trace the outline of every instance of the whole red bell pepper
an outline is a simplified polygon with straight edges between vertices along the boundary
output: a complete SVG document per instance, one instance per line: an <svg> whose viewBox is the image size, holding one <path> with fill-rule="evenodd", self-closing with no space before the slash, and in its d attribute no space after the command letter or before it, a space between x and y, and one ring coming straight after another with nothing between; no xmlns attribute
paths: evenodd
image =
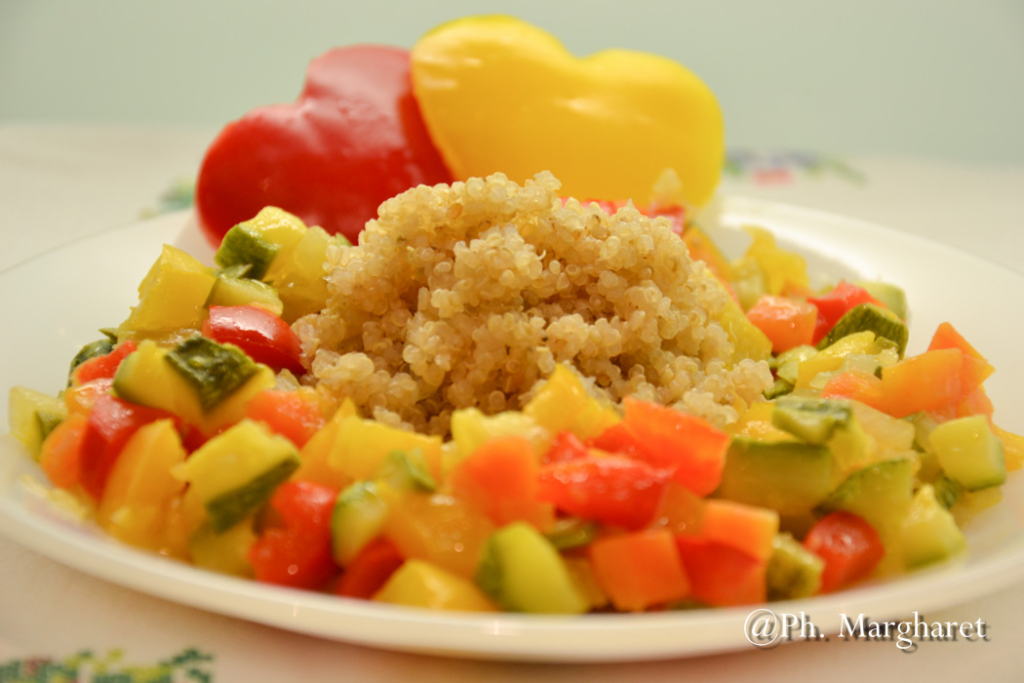
<svg viewBox="0 0 1024 683"><path fill-rule="evenodd" d="M375 45L359 45L329 50L309 64L304 89L295 103L259 107L225 127L208 149L199 171L195 200L199 223L208 239L216 246L229 228L256 215L260 209L271 204L297 215L309 225L319 225L332 234L342 233L352 242L383 201L415 185L448 182L452 179L428 133L411 89L409 53L404 49Z"/></svg>

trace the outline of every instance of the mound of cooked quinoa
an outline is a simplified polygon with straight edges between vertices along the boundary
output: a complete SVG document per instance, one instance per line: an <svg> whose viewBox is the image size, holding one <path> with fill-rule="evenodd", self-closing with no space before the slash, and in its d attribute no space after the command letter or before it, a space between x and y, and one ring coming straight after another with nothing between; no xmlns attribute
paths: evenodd
<svg viewBox="0 0 1024 683"><path fill-rule="evenodd" d="M561 362L575 369L596 392L618 402L627 395L671 405L702 416L721 426L737 419L736 403L754 401L773 381L766 363L747 360L731 365L733 344L715 318L727 296L700 262L691 261L687 248L665 219L650 220L630 205L610 217L597 206L558 198L559 181L545 171L521 187L501 174L445 185L416 187L383 203L360 236L358 246L330 248L326 265L329 299L325 310L296 322L311 383L332 403L350 397L366 416L430 433L447 434L453 410L474 406L489 414L522 407L532 388Z"/></svg>

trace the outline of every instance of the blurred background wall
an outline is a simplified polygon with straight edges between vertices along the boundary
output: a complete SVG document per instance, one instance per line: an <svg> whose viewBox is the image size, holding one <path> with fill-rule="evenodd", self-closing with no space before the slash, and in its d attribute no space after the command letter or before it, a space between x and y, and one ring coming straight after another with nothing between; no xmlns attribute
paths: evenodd
<svg viewBox="0 0 1024 683"><path fill-rule="evenodd" d="M410 47L421 33L445 20L468 14L502 12L516 15L555 33L578 55L614 46L657 52L679 60L701 76L717 92L725 112L729 148L810 149L838 154L894 154L955 161L1003 164L1024 162L1024 0L861 0L857 2L721 0L605 0L593 2L457 0L426 2L387 0L291 0L282 3L257 0L0 0L0 122L70 122L218 127L255 106L293 99L300 89L306 62L333 45L373 41Z"/></svg>

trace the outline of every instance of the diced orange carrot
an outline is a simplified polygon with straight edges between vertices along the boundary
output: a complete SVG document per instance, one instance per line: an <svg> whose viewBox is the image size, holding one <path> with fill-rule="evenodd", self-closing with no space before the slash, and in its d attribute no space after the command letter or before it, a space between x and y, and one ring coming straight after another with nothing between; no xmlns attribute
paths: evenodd
<svg viewBox="0 0 1024 683"><path fill-rule="evenodd" d="M487 441L469 456L454 467L449 478L453 494L467 501L482 511L496 524L500 526L516 521L526 521L541 530L548 528L554 521L554 506L537 500L539 466L531 442L521 436L508 436Z"/></svg>
<svg viewBox="0 0 1024 683"><path fill-rule="evenodd" d="M777 511L722 499L708 499L705 504L703 520L700 535L707 539L739 550L757 559L766 561L772 552L774 539L778 533L780 520Z"/></svg>
<svg viewBox="0 0 1024 683"><path fill-rule="evenodd" d="M774 353L778 354L797 346L811 344L815 331L818 313L816 307L811 303L781 296L765 295L747 312L748 319L766 335L772 343Z"/></svg>
<svg viewBox="0 0 1024 683"><path fill-rule="evenodd" d="M994 368L949 322L943 322L938 327L928 347L928 351L955 348L962 350L964 356L961 377L962 391L966 394L978 387L994 372Z"/></svg>
<svg viewBox="0 0 1024 683"><path fill-rule="evenodd" d="M78 483L81 474L82 446L88 421L85 415L78 413L72 413L55 428L43 442L39 462L43 471L54 486L61 488L70 488Z"/></svg>
<svg viewBox="0 0 1024 683"><path fill-rule="evenodd" d="M885 412L900 419L919 411L937 410L959 401L962 394L961 375L964 354L961 350L951 348L927 351L917 356L911 357L883 369L882 374L882 385L884 393Z"/></svg>
<svg viewBox="0 0 1024 683"><path fill-rule="evenodd" d="M111 378L99 378L67 389L64 393L63 398L69 414L75 414L88 415L96 401L99 397L110 393L113 382Z"/></svg>
<svg viewBox="0 0 1024 683"><path fill-rule="evenodd" d="M594 572L599 584L617 609L624 611L640 611L656 605L688 597L691 588L680 559L673 535L667 530L648 530L628 534L604 537L593 542L590 547L590 556Z"/></svg>
<svg viewBox="0 0 1024 683"><path fill-rule="evenodd" d="M884 391L881 379L867 372L855 370L849 370L837 374L830 379L822 389L821 394L822 398L847 398L858 401L877 409L882 410L884 405Z"/></svg>

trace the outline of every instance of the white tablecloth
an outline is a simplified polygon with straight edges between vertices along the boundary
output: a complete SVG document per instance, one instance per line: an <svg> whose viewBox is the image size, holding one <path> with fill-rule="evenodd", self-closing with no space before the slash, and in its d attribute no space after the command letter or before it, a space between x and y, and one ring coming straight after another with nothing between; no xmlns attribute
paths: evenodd
<svg viewBox="0 0 1024 683"><path fill-rule="evenodd" d="M802 642L768 651L749 651L665 662L591 665L542 665L475 662L378 651L299 635L177 605L97 580L65 567L0 537L0 681L16 680L11 671L32 666L33 658L62 663L87 650L97 663L123 657L122 663L146 667L193 650L207 658L176 680L247 681L369 681L414 679L424 681L675 681L705 678L721 681L862 680L869 677L953 682L982 676L991 681L1024 681L1024 663L1017 620L1024 611L1024 585L926 617L930 621L986 621L990 637L987 642L922 642L913 654L902 653L892 642ZM178 182L191 180L214 130L0 125L0 271L57 246L133 221L175 202L164 194ZM1024 167L968 167L918 159L871 157L838 160L819 154L770 154L736 153L723 183L723 191L842 213L922 235L981 256L1024 274Z"/></svg>

